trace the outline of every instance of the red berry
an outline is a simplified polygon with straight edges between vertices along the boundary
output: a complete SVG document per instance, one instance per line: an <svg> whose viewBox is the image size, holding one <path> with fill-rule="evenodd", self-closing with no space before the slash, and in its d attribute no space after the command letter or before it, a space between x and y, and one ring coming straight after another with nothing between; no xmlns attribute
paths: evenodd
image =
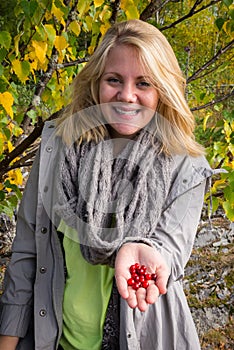
<svg viewBox="0 0 234 350"><path fill-rule="evenodd" d="M132 286L135 282L133 278L129 278L127 282L129 286Z"/></svg>
<svg viewBox="0 0 234 350"><path fill-rule="evenodd" d="M134 273L134 275L133 273L131 277L134 279L135 282L139 282L139 278L138 274Z"/></svg>
<svg viewBox="0 0 234 350"><path fill-rule="evenodd" d="M147 281L143 281L141 284L142 287L146 289L148 288L149 284Z"/></svg>
<svg viewBox="0 0 234 350"><path fill-rule="evenodd" d="M140 268L140 264L138 263L136 263L134 264L135 268L136 269Z"/></svg>
<svg viewBox="0 0 234 350"><path fill-rule="evenodd" d="M141 268L137 270L137 273L140 275L144 275L145 274L145 270L141 267Z"/></svg>
<svg viewBox="0 0 234 350"><path fill-rule="evenodd" d="M151 280L154 280L155 281L157 276L155 275L157 274L153 273L151 275Z"/></svg>
<svg viewBox="0 0 234 350"><path fill-rule="evenodd" d="M136 273L136 270L135 265L131 265L129 269L131 274Z"/></svg>
<svg viewBox="0 0 234 350"><path fill-rule="evenodd" d="M142 264L141 269L143 269L145 273L146 272L146 268L147 269L145 265L143 265Z"/></svg>
<svg viewBox="0 0 234 350"><path fill-rule="evenodd" d="M151 280L151 274L150 273L146 273L145 276L145 280Z"/></svg>
<svg viewBox="0 0 234 350"><path fill-rule="evenodd" d="M140 275L139 277L139 281L142 282L146 281L145 280L145 279L144 275Z"/></svg>
<svg viewBox="0 0 234 350"><path fill-rule="evenodd" d="M141 286L141 283L137 282L135 282L132 286L133 289L136 290Z"/></svg>

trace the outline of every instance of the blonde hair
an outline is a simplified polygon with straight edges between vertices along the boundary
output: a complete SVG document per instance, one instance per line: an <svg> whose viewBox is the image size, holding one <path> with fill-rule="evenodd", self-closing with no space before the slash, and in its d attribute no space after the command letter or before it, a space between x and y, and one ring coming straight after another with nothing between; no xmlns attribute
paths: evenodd
<svg viewBox="0 0 234 350"><path fill-rule="evenodd" d="M157 109L157 113L155 113L156 133L161 139L163 151L168 154L186 152L194 157L203 154L203 148L195 141L193 133L195 124L193 116L189 108L185 98L185 85L186 83L173 50L164 35L156 28L152 25L140 20L131 20L122 22L116 24L108 30L100 44L88 62L74 80L72 95L72 103L67 107L63 116L59 119L57 127L58 133L63 138L64 142L69 143L76 139L76 135L81 135L81 142L83 139L97 141L103 139L107 133L104 123L97 126L92 118L88 118L82 114L82 110L95 105L99 105L99 93L100 79L104 71L107 58L111 49L119 45L130 45L137 49L139 58L150 78L150 83L157 89L159 96L159 101ZM72 115L76 122L70 118ZM77 111L79 116L76 119ZM156 116L163 116L159 118Z"/></svg>

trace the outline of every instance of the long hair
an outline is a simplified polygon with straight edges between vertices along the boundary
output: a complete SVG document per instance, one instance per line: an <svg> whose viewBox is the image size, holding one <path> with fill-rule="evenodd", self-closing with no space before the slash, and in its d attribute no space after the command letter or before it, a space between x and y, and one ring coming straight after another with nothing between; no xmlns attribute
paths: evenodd
<svg viewBox="0 0 234 350"><path fill-rule="evenodd" d="M89 107L99 104L99 93L100 79L104 71L109 52L113 48L119 45L131 45L136 49L140 61L143 65L146 72L150 78L150 82L157 90L159 95L159 99L155 121L156 125L155 132L162 142L162 150L168 154L186 152L194 157L203 154L203 148L195 141L193 132L195 125L194 118L189 108L185 98L185 87L186 83L173 50L165 37L157 28L152 25L140 20L130 20L123 22L117 23L107 31L98 47L87 63L74 80L73 85L71 103L66 109L63 115L58 121L57 132L62 138L64 142L69 143L76 139L76 135L81 135L81 141L84 139L97 141L104 138L107 133L104 123L97 126L92 125L92 118L86 118L85 113L83 117L81 111ZM65 120L66 122L66 127L63 126Z"/></svg>

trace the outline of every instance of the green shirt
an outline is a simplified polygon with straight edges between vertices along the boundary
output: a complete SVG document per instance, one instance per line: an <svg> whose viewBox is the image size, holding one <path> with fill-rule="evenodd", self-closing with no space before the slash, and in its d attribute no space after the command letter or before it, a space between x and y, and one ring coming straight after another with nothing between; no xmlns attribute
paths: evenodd
<svg viewBox="0 0 234 350"><path fill-rule="evenodd" d="M66 350L101 350L103 329L106 313L111 293L114 273L114 269L104 265L92 265L85 260L82 255L80 250L80 246L77 240L77 232L73 229L69 227L62 221L59 226L59 231L64 232L64 237L63 241L67 271L67 277L64 294L63 307L63 332L60 343Z"/></svg>

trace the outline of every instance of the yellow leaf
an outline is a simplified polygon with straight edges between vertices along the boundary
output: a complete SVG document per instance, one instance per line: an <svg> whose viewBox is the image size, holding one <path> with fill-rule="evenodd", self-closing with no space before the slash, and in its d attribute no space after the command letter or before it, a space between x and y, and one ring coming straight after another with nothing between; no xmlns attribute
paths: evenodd
<svg viewBox="0 0 234 350"><path fill-rule="evenodd" d="M9 152L13 152L11 151L15 148L14 147L11 142L12 141L7 141L8 148Z"/></svg>
<svg viewBox="0 0 234 350"><path fill-rule="evenodd" d="M66 40L65 37L61 36L56 36L55 41L55 48L60 51L61 51L67 47L68 45Z"/></svg>
<svg viewBox="0 0 234 350"><path fill-rule="evenodd" d="M133 0L121 0L120 7L126 14L128 20L133 19L138 19L139 17L139 13L137 9L137 7Z"/></svg>
<svg viewBox="0 0 234 350"><path fill-rule="evenodd" d="M38 41L32 40L32 46L33 46L35 50L36 56L42 65L43 64L44 64L46 59L47 47L48 47L47 43L42 41Z"/></svg>
<svg viewBox="0 0 234 350"><path fill-rule="evenodd" d="M0 191L4 189L4 186L1 182L0 185Z"/></svg>
<svg viewBox="0 0 234 350"><path fill-rule="evenodd" d="M104 0L94 0L94 4L95 8L100 7L104 2Z"/></svg>
<svg viewBox="0 0 234 350"><path fill-rule="evenodd" d="M65 26L65 22L63 18L64 14L62 10L56 7L54 3L52 6L51 12L63 26Z"/></svg>
<svg viewBox="0 0 234 350"><path fill-rule="evenodd" d="M38 61L34 61L30 63L30 69L33 74L35 70L36 71L38 67L37 62Z"/></svg>
<svg viewBox="0 0 234 350"><path fill-rule="evenodd" d="M75 35L79 36L81 29L79 24L78 21L72 21L69 26L69 28Z"/></svg>
<svg viewBox="0 0 234 350"><path fill-rule="evenodd" d="M11 93L6 91L7 92L1 93L0 94L0 103L4 108L11 118L13 118L13 112L12 107L14 100L14 99Z"/></svg>
<svg viewBox="0 0 234 350"><path fill-rule="evenodd" d="M28 80L28 76L30 73L30 63L26 61L21 61L17 59L16 59L12 61L12 67L17 76L22 83L25 83L26 80Z"/></svg>
<svg viewBox="0 0 234 350"><path fill-rule="evenodd" d="M100 27L100 31L103 36L110 27L111 27L110 23L106 23L105 26L103 23Z"/></svg>
<svg viewBox="0 0 234 350"><path fill-rule="evenodd" d="M22 185L23 181L23 177L21 172L20 169L13 169L15 170L10 170L8 173L8 177L11 183L18 185Z"/></svg>
<svg viewBox="0 0 234 350"><path fill-rule="evenodd" d="M95 47L93 46L89 46L88 51L89 55L92 55L94 52Z"/></svg>

